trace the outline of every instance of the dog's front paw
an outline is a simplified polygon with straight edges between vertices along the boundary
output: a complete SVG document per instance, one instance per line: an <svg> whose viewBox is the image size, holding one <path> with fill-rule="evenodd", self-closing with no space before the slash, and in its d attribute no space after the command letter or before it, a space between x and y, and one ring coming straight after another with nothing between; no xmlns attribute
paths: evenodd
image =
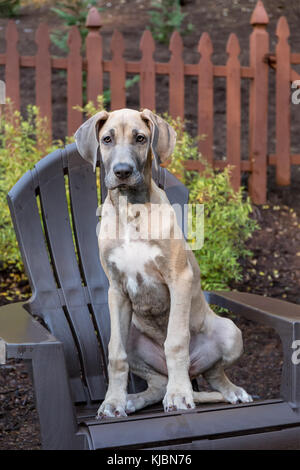
<svg viewBox="0 0 300 470"><path fill-rule="evenodd" d="M167 391L163 400L164 411L167 412L179 410L183 410L195 408L193 397L192 390L193 389L184 391L182 389L176 390L178 389L171 389Z"/></svg>
<svg viewBox="0 0 300 470"><path fill-rule="evenodd" d="M227 390L222 390L222 393L226 401L227 401L232 404L235 404L239 402L244 403L248 403L253 401L252 397L241 387L234 386L232 387L231 387Z"/></svg>
<svg viewBox="0 0 300 470"><path fill-rule="evenodd" d="M127 415L125 409L126 402L117 398L113 398L111 399L105 399L104 401L99 408L97 414L97 419L100 419L108 417L112 418L119 417L126 417Z"/></svg>

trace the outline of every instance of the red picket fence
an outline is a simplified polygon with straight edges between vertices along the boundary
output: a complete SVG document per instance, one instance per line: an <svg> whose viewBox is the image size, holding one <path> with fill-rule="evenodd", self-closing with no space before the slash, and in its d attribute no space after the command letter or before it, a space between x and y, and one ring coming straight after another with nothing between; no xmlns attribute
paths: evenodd
<svg viewBox="0 0 300 470"><path fill-rule="evenodd" d="M228 56L226 65L213 65L211 58L214 49L208 33L203 33L199 41L198 48L200 59L198 64L185 64L183 58L183 45L180 33L174 32L170 41L171 58L168 63L156 62L153 58L155 43L149 30L145 31L140 42L142 57L140 61L132 62L123 59L124 41L121 32L115 31L111 41L112 60L103 60L102 49L102 38L98 31L101 26L100 16L94 8L90 10L87 21L89 33L86 39L86 58L81 57L81 39L77 27L72 27L68 37L69 53L66 58L51 57L49 50L49 32L46 24L40 24L36 33L35 40L38 47L36 56L20 56L17 49L18 33L14 22L10 21L7 26L6 37L7 46L5 54L0 54L0 64L5 65L5 78L7 95L11 98L16 108L20 109L20 67L35 67L36 106L39 106L42 116L47 116L51 127L52 117L52 101L51 78L52 69L62 69L67 71L67 117L68 135L72 135L82 122L83 116L78 110L74 110L75 105L82 105L82 70L87 70L87 99L96 102L96 96L103 93L103 74L108 71L110 75L111 103L111 110L126 107L125 81L127 74L140 74L140 108L156 109L156 75L167 75L169 79L169 112L171 116L185 118L184 88L186 76L195 76L198 80L198 120L197 127L199 135L206 134L206 139L199 142L199 149L204 157L217 169L222 169L228 164L233 165L232 184L235 189L240 186L242 172L249 172L249 193L254 203L263 204L266 199L268 165L276 165L277 184L288 185L290 181L291 164L300 164L300 155L290 155L290 81L298 78L298 74L291 69L291 64L300 64L300 54L292 54L288 43L289 29L285 17L280 18L277 28L278 41L275 54L269 53L269 36L266 29L269 20L263 5L259 0L250 20L253 29L250 39L249 66L241 66L239 59L240 47L235 33L230 35L226 49ZM214 160L213 143L214 112L214 77L226 77L226 160ZM276 155L267 155L268 130L268 79L269 65L276 69ZM245 79L250 80L249 110L249 155L247 160L241 159L241 82ZM186 165L188 169L202 171L202 166L199 161L188 161Z"/></svg>

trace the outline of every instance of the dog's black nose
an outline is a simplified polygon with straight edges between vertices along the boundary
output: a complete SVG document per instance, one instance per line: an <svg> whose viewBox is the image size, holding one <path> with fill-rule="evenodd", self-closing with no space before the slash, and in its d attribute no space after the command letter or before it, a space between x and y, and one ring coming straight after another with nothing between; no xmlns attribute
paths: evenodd
<svg viewBox="0 0 300 470"><path fill-rule="evenodd" d="M117 163L113 168L114 174L120 179L127 179L133 172L133 167L130 165L126 163Z"/></svg>

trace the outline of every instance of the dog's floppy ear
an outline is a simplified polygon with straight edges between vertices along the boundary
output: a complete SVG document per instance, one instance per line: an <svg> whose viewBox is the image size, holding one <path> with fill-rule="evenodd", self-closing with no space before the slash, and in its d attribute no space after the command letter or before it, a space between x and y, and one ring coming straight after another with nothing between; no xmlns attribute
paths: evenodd
<svg viewBox="0 0 300 470"><path fill-rule="evenodd" d="M176 133L174 129L163 119L152 112L148 109L144 109L141 113L141 118L147 122L151 130L151 149L155 160L156 170L159 164L167 160L171 155L174 149L176 141Z"/></svg>
<svg viewBox="0 0 300 470"><path fill-rule="evenodd" d="M108 118L109 114L107 111L103 110L103 111L97 113L81 125L77 130L75 134L75 140L78 151L81 156L93 165L93 170L95 171L97 159L97 149L99 145L99 135L100 129L103 124Z"/></svg>

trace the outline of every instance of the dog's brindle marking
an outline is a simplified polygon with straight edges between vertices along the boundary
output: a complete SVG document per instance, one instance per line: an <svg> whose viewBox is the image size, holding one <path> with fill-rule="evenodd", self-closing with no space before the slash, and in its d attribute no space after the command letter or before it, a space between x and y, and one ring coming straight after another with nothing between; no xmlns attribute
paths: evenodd
<svg viewBox="0 0 300 470"><path fill-rule="evenodd" d="M105 181L108 189L108 194L103 206L99 242L100 259L110 284L108 295L111 321L111 337L109 345L109 384L106 396L98 411L98 416L111 417L125 415L162 399L166 411L193 408L197 402L237 401L248 402L253 400L243 389L232 384L225 374L224 368L239 358L243 349L241 333L231 320L217 316L206 303L200 284L200 270L193 253L186 249L186 240L162 237L167 228L171 233L178 228L175 214L169 203L165 193L157 187L151 176L152 157L156 158L158 164L166 160L172 153L176 138L175 131L163 120L148 110L140 112L126 109L108 113L104 111L95 115L80 127L75 136L79 153L95 166L97 150L99 146L106 173ZM150 215L162 203L173 213L169 227L159 226L160 237L153 239L145 236L144 227L152 228L148 224ZM126 395L129 366L132 372L146 380L148 384L147 390L138 394ZM206 378L216 392L193 392L190 379L201 374ZM120 179L113 169L119 162L132 170L131 174ZM109 235L116 225L122 235L113 240ZM119 202L126 196L127 202L120 207Z"/></svg>

